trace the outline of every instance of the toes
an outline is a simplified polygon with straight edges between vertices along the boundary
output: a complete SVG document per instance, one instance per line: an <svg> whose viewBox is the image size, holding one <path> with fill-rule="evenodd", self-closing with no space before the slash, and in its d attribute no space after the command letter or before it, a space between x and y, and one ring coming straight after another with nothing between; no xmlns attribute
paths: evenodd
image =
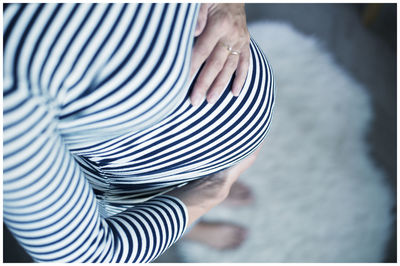
<svg viewBox="0 0 400 266"><path fill-rule="evenodd" d="M204 244L212 248L223 251L224 250L229 250L238 248L245 240L247 237L247 232L246 228L237 225L224 222L211 222L201 221L186 235L186 239Z"/></svg>
<svg viewBox="0 0 400 266"><path fill-rule="evenodd" d="M227 243L227 244L225 247L225 249L235 249L242 245L245 240L247 236L247 231L246 229L241 227L236 226L229 229L232 229L230 230L231 232L229 233L231 237L228 239L226 239Z"/></svg>

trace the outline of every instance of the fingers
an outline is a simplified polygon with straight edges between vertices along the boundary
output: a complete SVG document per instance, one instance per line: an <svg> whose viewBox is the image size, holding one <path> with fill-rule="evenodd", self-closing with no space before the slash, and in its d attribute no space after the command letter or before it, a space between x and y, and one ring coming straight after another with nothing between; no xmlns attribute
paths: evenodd
<svg viewBox="0 0 400 266"><path fill-rule="evenodd" d="M246 45L244 49L241 52L238 66L236 72L234 81L232 87L232 92L234 96L238 96L244 84L246 79L250 61L250 49L249 45Z"/></svg>
<svg viewBox="0 0 400 266"><path fill-rule="evenodd" d="M194 35L196 37L200 35L204 29L206 24L207 20L208 4L204 3L202 3L199 10L196 27Z"/></svg>
<svg viewBox="0 0 400 266"><path fill-rule="evenodd" d="M193 48L191 61L190 72L190 79L195 74L203 63L210 55L217 43L221 34L215 27L206 27L202 33L198 38Z"/></svg>
<svg viewBox="0 0 400 266"><path fill-rule="evenodd" d="M201 71L197 79L191 95L191 101L194 106L197 106L203 101L208 90L217 76L224 67L226 61L229 53L221 44L217 44L211 54L208 58L203 69Z"/></svg>
<svg viewBox="0 0 400 266"><path fill-rule="evenodd" d="M214 81L210 89L207 94L207 99L208 103L213 104L217 101L221 94L229 82L231 78L237 67L239 61L239 57L238 55L230 54L227 59L223 68Z"/></svg>
<svg viewBox="0 0 400 266"><path fill-rule="evenodd" d="M190 69L190 80L199 71L200 67L204 64L196 80L190 95L190 100L193 106L199 106L206 96L209 103L215 103L230 80L234 72L235 74L234 82L231 89L234 96L238 96L245 82L250 59L249 43L250 39L246 25L246 18L243 4L202 4L199 11L195 34L197 37L193 48Z"/></svg>

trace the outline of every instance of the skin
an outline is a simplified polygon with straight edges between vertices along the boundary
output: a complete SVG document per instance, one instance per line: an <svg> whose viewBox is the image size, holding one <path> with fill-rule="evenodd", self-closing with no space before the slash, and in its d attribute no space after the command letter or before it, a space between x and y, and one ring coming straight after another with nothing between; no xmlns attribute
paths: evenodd
<svg viewBox="0 0 400 266"><path fill-rule="evenodd" d="M200 8L195 33L197 38L193 48L190 75L191 80L204 62L205 64L198 76L190 96L191 103L195 106L201 105L205 98L212 104L216 102L233 75L235 75L232 90L233 96L238 96L246 78L250 57L250 38L246 23L244 4L211 3L211 4L203 3ZM191 182L187 185L169 192L168 194L177 197L186 205L188 212L188 225L190 225L214 207L226 199L232 186L243 171L249 167L254 161L258 151L234 167L202 179ZM225 45L231 46L233 50L237 51L241 54L232 54Z"/></svg>
<svg viewBox="0 0 400 266"><path fill-rule="evenodd" d="M247 235L247 230L241 226L229 223L223 222L207 222L201 221L195 225L194 228L185 235L185 240L195 241L193 242L201 243L218 250L226 250L238 248L245 239Z"/></svg>
<svg viewBox="0 0 400 266"><path fill-rule="evenodd" d="M246 23L246 17L244 8L244 4L215 3L209 4L203 3L200 8L195 34L197 38L193 48L190 75L191 80L198 71L203 63L206 63L199 74L192 91L190 95L190 99L193 106L199 106L206 98L208 103L212 104L216 102L233 75L235 76L232 88L232 95L238 96L245 81L249 65L250 55L250 47L249 49L250 37ZM233 54L227 49L226 44L241 54Z"/></svg>
<svg viewBox="0 0 400 266"><path fill-rule="evenodd" d="M241 174L253 164L260 149L259 149L254 153L235 166L226 170L202 179L191 182L187 185L169 192L168 194L177 197L184 203L187 208L188 214L188 226L189 226L214 207L226 199L232 186Z"/></svg>

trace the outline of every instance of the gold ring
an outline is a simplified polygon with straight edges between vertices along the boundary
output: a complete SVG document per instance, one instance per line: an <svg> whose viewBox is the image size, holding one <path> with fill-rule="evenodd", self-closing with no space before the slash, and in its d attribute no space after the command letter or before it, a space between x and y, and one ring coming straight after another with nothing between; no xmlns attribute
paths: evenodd
<svg viewBox="0 0 400 266"><path fill-rule="evenodd" d="M221 42L222 45L226 48L227 48L227 50L231 53L229 54L238 55L240 54L240 51L236 50L232 50L234 49L229 45L225 43Z"/></svg>

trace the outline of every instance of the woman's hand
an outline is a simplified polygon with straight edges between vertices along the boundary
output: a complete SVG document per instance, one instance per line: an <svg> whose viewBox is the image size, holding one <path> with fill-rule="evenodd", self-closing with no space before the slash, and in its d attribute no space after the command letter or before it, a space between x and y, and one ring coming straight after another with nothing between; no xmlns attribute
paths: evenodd
<svg viewBox="0 0 400 266"><path fill-rule="evenodd" d="M221 203L226 198L233 183L238 178L230 176L227 171L223 171L191 182L184 186L167 193L167 194L178 198L186 205L188 212L188 225L190 225L196 220L202 216L215 206Z"/></svg>
<svg viewBox="0 0 400 266"><path fill-rule="evenodd" d="M195 34L197 39L193 48L192 58L190 72L191 79L205 61L205 64L198 76L190 96L191 103L196 106L202 103L206 96L209 103L215 103L230 80L234 72L236 71L235 77L232 88L232 92L234 96L238 96L245 81L249 65L250 55L249 45L250 41L250 36L247 29L244 4L230 4L224 3L214 4L201 4Z"/></svg>
<svg viewBox="0 0 400 266"><path fill-rule="evenodd" d="M218 173L202 178L198 180L189 182L187 185L168 192L167 194L178 198L184 203L188 211L188 225L190 225L210 210L210 209L219 204L227 197L234 182L236 182L240 175L253 164L260 150L258 147L258 150L235 166Z"/></svg>

